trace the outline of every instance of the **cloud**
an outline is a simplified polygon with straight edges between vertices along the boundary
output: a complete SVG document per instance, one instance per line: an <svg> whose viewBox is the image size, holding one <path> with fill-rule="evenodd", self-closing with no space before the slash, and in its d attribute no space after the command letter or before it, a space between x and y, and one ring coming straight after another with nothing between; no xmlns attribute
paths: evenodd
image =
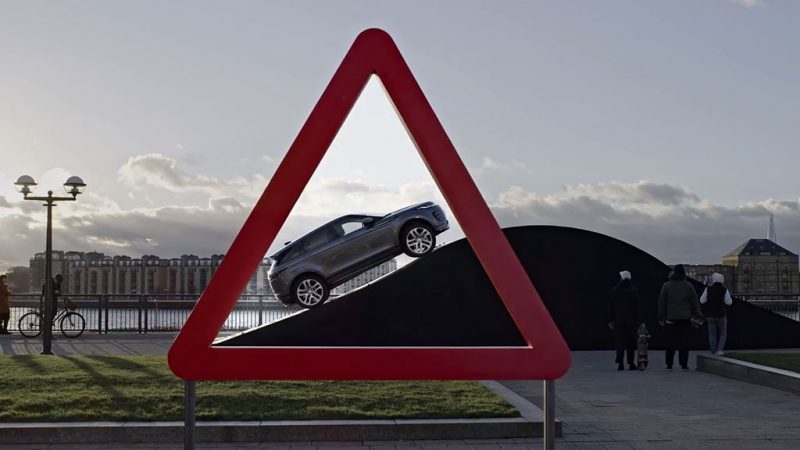
<svg viewBox="0 0 800 450"><path fill-rule="evenodd" d="M484 170L488 171L493 170L498 170L506 166L488 157L483 157L481 165L478 170Z"/></svg>
<svg viewBox="0 0 800 450"><path fill-rule="evenodd" d="M541 194L518 187L510 187L488 203L501 226L532 225L559 225L593 230L624 240L667 262L718 263L723 255L749 238L765 236L769 214L775 214L779 243L794 252L800 251L800 203L796 200L767 199L730 206L717 204L701 198L685 187L642 180L634 183L608 182L568 185L556 192ZM56 249L90 251L137 256L145 254L173 257L188 253L202 255L225 253L269 181L262 174L247 178L237 178L209 194L206 204L129 208L92 192L85 193L81 201L60 210L54 222ZM282 242L293 240L334 217L355 212L383 214L416 202L433 200L448 208L436 186L432 181L411 183L397 187L377 186L355 179L312 179L277 236L271 251L277 250ZM44 247L44 210L37 203L19 201L0 215L1 271L9 265L26 264L29 258ZM178 181L184 185L201 185L198 177L182 172L167 159L166 167L179 174ZM452 229L440 237L443 242L452 242L461 237L457 223L451 219ZM161 161L166 158L155 156L149 160ZM126 163L127 168L144 166Z"/></svg>
<svg viewBox="0 0 800 450"><path fill-rule="evenodd" d="M210 189L212 178L196 176L182 170L175 160L156 154L133 156L119 169L119 177L127 183L138 183L175 192L195 191L208 193L207 204L127 208L112 200L93 192L85 193L81 200L60 211L54 222L54 237L57 249L100 252L136 256L144 254L156 254L163 257L172 257L187 253L206 255L225 252L269 182L268 178L258 174L248 178L240 177ZM395 188L371 185L355 179L320 179L312 180L302 194L276 239L277 243L295 239L316 227L342 214L356 212L384 214L409 204L432 199L444 202L434 183L411 183ZM40 206L19 202L9 215L0 218L0 226L6 232L0 236L0 248L4 249L3 264L25 264L34 253L40 251L44 237L44 212Z"/></svg>
<svg viewBox="0 0 800 450"><path fill-rule="evenodd" d="M732 206L717 205L701 198L682 187L641 181L636 183L622 183L612 182L565 186L561 191L547 195L538 195L515 186L503 192L491 206L496 217L503 226L535 224L547 224L589 229L621 239L639 247L666 262L719 263L723 255L749 238L765 238L769 213L775 214L779 243L796 253L800 250L800 204L797 200L783 201L771 199Z"/></svg>
<svg viewBox="0 0 800 450"><path fill-rule="evenodd" d="M635 183L603 182L595 184L579 184L566 186L563 193L559 196L563 198L586 197L596 199L605 199L611 202L617 202L641 204L650 204L672 206L679 205L686 202L698 202L699 198L684 188L665 184L660 184L644 181Z"/></svg>
<svg viewBox="0 0 800 450"><path fill-rule="evenodd" d="M239 176L231 180L221 181L213 177L189 173L180 167L177 160L158 153L133 155L117 171L119 181L124 184L142 190L146 188L154 188L176 193L184 193L197 192L209 194L212 199L227 197L233 198L239 196L252 200L258 198L264 190L269 180L264 174L256 174L248 178ZM141 198L152 205L153 199L146 195ZM135 198L134 193L128 193L131 199Z"/></svg>
<svg viewBox="0 0 800 450"><path fill-rule="evenodd" d="M209 199L209 208L213 211L218 211L222 212L231 213L238 212L244 209L244 205L241 204L240 201L232 197L213 197Z"/></svg>
<svg viewBox="0 0 800 450"><path fill-rule="evenodd" d="M11 208L13 207L4 196L0 195L0 208Z"/></svg>
<svg viewBox="0 0 800 450"><path fill-rule="evenodd" d="M216 194L222 184L214 178L201 175L190 175L178 168L176 160L157 153L148 153L150 154L137 155L129 158L118 171L119 180L126 185L137 187L144 185L163 189L174 192L202 191Z"/></svg>
<svg viewBox="0 0 800 450"><path fill-rule="evenodd" d="M764 0L729 0L730 2L738 4L744 6L748 8L752 8L761 6L765 6L765 4Z"/></svg>
<svg viewBox="0 0 800 450"><path fill-rule="evenodd" d="M481 164L476 168L471 168L470 172L478 176L488 173L493 172L513 170L521 170L530 173L531 171L529 170L524 162L517 160L512 160L508 162L499 161L488 156L484 156L481 161Z"/></svg>
<svg viewBox="0 0 800 450"><path fill-rule="evenodd" d="M309 216L328 217L333 218L343 213L365 213L384 214L411 204L431 200L439 202L444 205L444 199L433 181L408 183L395 188L391 188L384 186L374 186L361 181L331 178L311 181L299 199L292 213Z"/></svg>

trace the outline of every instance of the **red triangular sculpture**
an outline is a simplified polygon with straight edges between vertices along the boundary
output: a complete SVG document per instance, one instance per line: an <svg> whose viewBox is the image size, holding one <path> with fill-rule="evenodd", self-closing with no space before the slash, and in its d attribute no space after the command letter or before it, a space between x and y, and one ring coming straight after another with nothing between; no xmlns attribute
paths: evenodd
<svg viewBox="0 0 800 450"><path fill-rule="evenodd" d="M358 36L252 211L170 349L168 356L169 366L176 375L186 380L335 380L512 379L557 379L568 370L571 361L569 350L527 274L497 223L391 37L380 29L368 29ZM528 345L520 347L212 347L213 342L250 278L275 238L372 74L380 78L401 119L503 302Z"/></svg>

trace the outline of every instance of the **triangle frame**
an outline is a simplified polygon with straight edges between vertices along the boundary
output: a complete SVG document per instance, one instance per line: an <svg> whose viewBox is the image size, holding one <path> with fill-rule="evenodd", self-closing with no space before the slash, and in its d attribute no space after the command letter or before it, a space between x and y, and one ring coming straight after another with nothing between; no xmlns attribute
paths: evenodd
<svg viewBox="0 0 800 450"><path fill-rule="evenodd" d="M537 292L391 37L381 29L368 29L359 34L250 214L168 352L169 366L175 375L187 380L313 380L537 379L552 380L564 375L570 366L570 351ZM527 345L514 347L213 347L213 342L250 278L275 238L372 74L378 76L411 138Z"/></svg>

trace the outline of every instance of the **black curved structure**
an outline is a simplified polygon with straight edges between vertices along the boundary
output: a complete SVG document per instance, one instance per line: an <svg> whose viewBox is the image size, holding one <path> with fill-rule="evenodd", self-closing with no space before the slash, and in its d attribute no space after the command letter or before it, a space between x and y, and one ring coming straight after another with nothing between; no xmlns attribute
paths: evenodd
<svg viewBox="0 0 800 450"><path fill-rule="evenodd" d="M467 241L463 239L438 249L434 253L364 287L333 300L316 309L307 310L277 322L247 331L219 341L214 345L233 346L523 346L523 340ZM574 350L613 349L612 335L606 324L608 292L618 280L620 270L630 270L641 295L641 308L652 335L651 348L663 348L663 334L656 322L657 299L661 286L668 276L669 267L652 256L622 241L593 232L571 228L547 226L527 226L503 229L506 235L536 287L569 346ZM800 347L800 323L744 302L736 301L728 312L728 349ZM692 331L693 348L702 349L707 347L706 328ZM704 286L695 282L699 294Z"/></svg>

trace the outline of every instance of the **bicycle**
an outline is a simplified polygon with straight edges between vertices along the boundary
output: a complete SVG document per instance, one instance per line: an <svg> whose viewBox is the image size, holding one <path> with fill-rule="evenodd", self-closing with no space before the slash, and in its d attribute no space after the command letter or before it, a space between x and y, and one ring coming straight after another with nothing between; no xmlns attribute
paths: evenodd
<svg viewBox="0 0 800 450"><path fill-rule="evenodd" d="M85 318L79 313L74 311L78 306L67 297L64 301L64 307L59 309L53 321L53 326L57 323L62 334L68 338L76 338L82 335L85 330ZM32 311L23 315L19 320L18 325L20 333L25 337L34 338L40 335L42 331L42 324L44 321L44 316L38 311Z"/></svg>

